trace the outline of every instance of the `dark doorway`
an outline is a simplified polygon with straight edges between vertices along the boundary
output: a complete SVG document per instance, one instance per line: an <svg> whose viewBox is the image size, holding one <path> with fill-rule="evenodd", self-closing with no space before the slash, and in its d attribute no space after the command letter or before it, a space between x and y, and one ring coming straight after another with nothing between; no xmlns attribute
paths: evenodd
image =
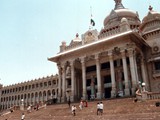
<svg viewBox="0 0 160 120"><path fill-rule="evenodd" d="M105 98L111 98L111 87L109 88L105 88Z"/></svg>
<svg viewBox="0 0 160 120"><path fill-rule="evenodd" d="M91 90L87 90L88 100L90 100Z"/></svg>

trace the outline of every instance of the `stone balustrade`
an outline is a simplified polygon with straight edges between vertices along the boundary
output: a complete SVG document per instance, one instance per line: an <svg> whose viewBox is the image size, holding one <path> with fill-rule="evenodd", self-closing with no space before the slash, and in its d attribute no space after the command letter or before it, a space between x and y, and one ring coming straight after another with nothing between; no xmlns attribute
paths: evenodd
<svg viewBox="0 0 160 120"><path fill-rule="evenodd" d="M160 92L150 92L148 93L147 94L147 99L151 100L154 99L160 99Z"/></svg>
<svg viewBox="0 0 160 120"><path fill-rule="evenodd" d="M68 50L75 48L79 46L82 46L82 42L78 42L80 43L77 43L73 45L66 46L65 51Z"/></svg>
<svg viewBox="0 0 160 120"><path fill-rule="evenodd" d="M143 91L145 92L140 92L142 93L138 92L136 94L136 98L139 100L151 100L160 99L160 92L151 92ZM143 97L146 96L145 98Z"/></svg>

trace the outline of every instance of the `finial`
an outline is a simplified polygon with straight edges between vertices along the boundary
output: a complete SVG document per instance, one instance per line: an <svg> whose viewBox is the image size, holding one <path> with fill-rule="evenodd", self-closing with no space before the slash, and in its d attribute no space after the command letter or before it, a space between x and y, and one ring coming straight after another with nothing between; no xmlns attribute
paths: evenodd
<svg viewBox="0 0 160 120"><path fill-rule="evenodd" d="M121 3L122 0L113 0L117 3Z"/></svg>
<svg viewBox="0 0 160 120"><path fill-rule="evenodd" d="M119 9L124 9L124 7L122 3L122 0L114 0L115 2L115 6L114 10Z"/></svg>
<svg viewBox="0 0 160 120"><path fill-rule="evenodd" d="M153 9L153 8L150 4L149 9L151 12Z"/></svg>
<svg viewBox="0 0 160 120"><path fill-rule="evenodd" d="M77 32L76 37L79 37L79 34Z"/></svg>

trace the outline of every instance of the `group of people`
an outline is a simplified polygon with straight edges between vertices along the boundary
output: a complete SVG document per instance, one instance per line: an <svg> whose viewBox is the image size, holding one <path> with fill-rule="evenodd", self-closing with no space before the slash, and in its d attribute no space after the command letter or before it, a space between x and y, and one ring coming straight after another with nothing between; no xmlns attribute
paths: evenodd
<svg viewBox="0 0 160 120"><path fill-rule="evenodd" d="M103 109L104 107L103 102L98 102L97 105L97 115L102 115L103 113ZM75 116L76 114L76 109L77 109L75 105L72 105L71 107L72 115ZM82 110L84 106L84 101L81 100L79 106L80 110ZM68 103L70 109L70 106L71 102L69 98ZM85 100L85 105L86 103L85 107L89 106L86 104L88 104Z"/></svg>
<svg viewBox="0 0 160 120"><path fill-rule="evenodd" d="M97 106L97 115L102 115L103 113L103 103L101 102L99 103L98 101Z"/></svg>

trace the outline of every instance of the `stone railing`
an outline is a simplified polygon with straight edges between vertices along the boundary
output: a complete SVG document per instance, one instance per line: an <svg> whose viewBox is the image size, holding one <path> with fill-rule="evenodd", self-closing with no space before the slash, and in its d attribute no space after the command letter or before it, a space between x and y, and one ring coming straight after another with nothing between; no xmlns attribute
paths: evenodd
<svg viewBox="0 0 160 120"><path fill-rule="evenodd" d="M147 99L151 99L149 100L156 99L160 99L160 92L151 92L147 93Z"/></svg>
<svg viewBox="0 0 160 120"><path fill-rule="evenodd" d="M137 91L139 92L136 91L136 98L139 100L147 100L160 99L160 92L150 92L146 91L142 92Z"/></svg>
<svg viewBox="0 0 160 120"><path fill-rule="evenodd" d="M66 45L65 51L68 50L73 49L71 48L75 48L79 46L82 46L82 42L80 42L75 44L67 46Z"/></svg>
<svg viewBox="0 0 160 120"><path fill-rule="evenodd" d="M114 29L107 31L106 32L99 35L99 39L103 39L103 38L107 37L120 33L120 28L115 28L117 29Z"/></svg>

